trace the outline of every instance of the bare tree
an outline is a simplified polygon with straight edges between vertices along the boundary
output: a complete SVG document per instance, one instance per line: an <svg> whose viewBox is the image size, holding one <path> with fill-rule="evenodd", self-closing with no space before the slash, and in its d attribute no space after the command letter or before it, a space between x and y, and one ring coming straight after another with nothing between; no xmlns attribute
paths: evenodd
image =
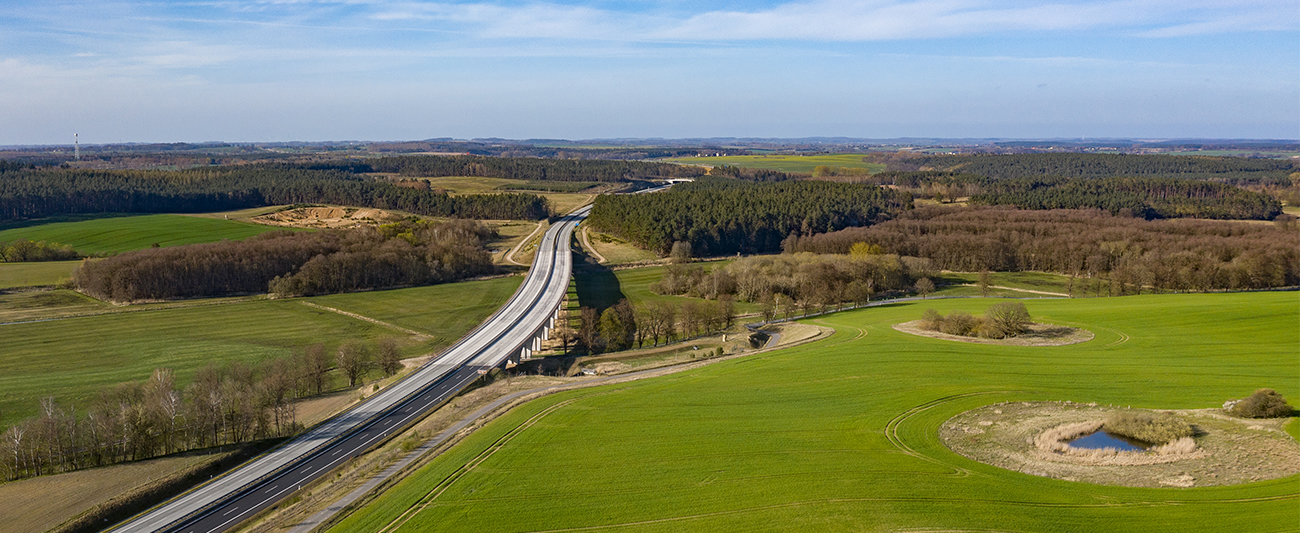
<svg viewBox="0 0 1300 533"><path fill-rule="evenodd" d="M991 276L988 269L982 269L978 275L978 286L982 296L987 298L991 285Z"/></svg>
<svg viewBox="0 0 1300 533"><path fill-rule="evenodd" d="M348 379L350 387L356 386L370 362L371 356L370 351L366 345L356 340L351 340L342 344L339 348L336 355L336 364Z"/></svg>
<svg viewBox="0 0 1300 533"><path fill-rule="evenodd" d="M932 280L926 276L916 281L915 288L922 297L924 299L935 290L935 286Z"/></svg>
<svg viewBox="0 0 1300 533"><path fill-rule="evenodd" d="M386 337L377 341L378 364L385 376L391 376L396 374L402 367L400 352L398 348L397 343L394 339Z"/></svg>

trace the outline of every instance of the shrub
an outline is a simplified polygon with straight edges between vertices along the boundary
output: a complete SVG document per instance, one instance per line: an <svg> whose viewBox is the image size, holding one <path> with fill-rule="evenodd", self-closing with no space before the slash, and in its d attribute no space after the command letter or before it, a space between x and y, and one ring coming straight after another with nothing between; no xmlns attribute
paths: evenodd
<svg viewBox="0 0 1300 533"><path fill-rule="evenodd" d="M1235 402L1229 410L1234 415L1247 418L1273 418L1289 416L1294 410L1281 395L1271 389L1258 389L1250 396Z"/></svg>
<svg viewBox="0 0 1300 533"><path fill-rule="evenodd" d="M1168 414L1156 414L1132 411L1122 411L1109 414L1102 428L1111 433L1154 444L1160 444L1169 443L1185 437L1190 437L1194 434L1194 430L1190 424L1181 418Z"/></svg>
<svg viewBox="0 0 1300 533"><path fill-rule="evenodd" d="M939 328L942 333L953 335L969 336L974 334L981 325L982 320L968 313L958 311L950 314L944 318Z"/></svg>
<svg viewBox="0 0 1300 533"><path fill-rule="evenodd" d="M945 318L934 309L926 309L923 313L920 326L923 329L935 331L940 331Z"/></svg>
<svg viewBox="0 0 1300 533"><path fill-rule="evenodd" d="M1000 338L1013 337L1026 331L1031 322L1031 318L1024 304L1020 302L1004 302L992 306L986 311L985 322L989 327L989 333L994 334L993 338Z"/></svg>

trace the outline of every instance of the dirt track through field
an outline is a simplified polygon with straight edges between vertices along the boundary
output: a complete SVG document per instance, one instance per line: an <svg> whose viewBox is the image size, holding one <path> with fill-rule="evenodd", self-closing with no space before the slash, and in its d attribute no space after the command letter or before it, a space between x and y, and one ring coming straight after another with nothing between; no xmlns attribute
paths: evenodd
<svg viewBox="0 0 1300 533"><path fill-rule="evenodd" d="M335 313L368 322L411 335L417 340L422 341L427 340L433 337L427 334L368 317L317 304L310 302L301 302L303 305Z"/></svg>

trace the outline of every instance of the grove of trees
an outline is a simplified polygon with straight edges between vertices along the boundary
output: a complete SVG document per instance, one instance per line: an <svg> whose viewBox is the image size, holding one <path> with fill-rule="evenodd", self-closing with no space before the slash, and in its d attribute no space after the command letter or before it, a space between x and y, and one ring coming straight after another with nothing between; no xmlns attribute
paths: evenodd
<svg viewBox="0 0 1300 533"><path fill-rule="evenodd" d="M484 245L493 231L477 221L453 220L440 223L406 221L377 227L313 232L270 232L244 240L140 250L83 263L74 274L74 282L84 292L106 300L129 301L269 292L282 296L309 295L440 283L491 273L494 267Z"/></svg>
<svg viewBox="0 0 1300 533"><path fill-rule="evenodd" d="M80 254L70 246L57 243L42 241L31 241L27 239L19 239L6 243L0 241L0 262L30 262L70 260L79 258Z"/></svg>
<svg viewBox="0 0 1300 533"><path fill-rule="evenodd" d="M787 239L783 246L786 252L847 253L857 242L878 247L887 253L931 259L935 268L958 271L1048 271L1067 275L1106 278L1109 294L1131 294L1148 288L1163 291L1266 288L1300 285L1300 238L1293 223L1258 224L1201 220L1149 220L1111 215L1102 210L1066 209L1036 211L1002 207L922 207L906 213L896 219L873 226Z"/></svg>

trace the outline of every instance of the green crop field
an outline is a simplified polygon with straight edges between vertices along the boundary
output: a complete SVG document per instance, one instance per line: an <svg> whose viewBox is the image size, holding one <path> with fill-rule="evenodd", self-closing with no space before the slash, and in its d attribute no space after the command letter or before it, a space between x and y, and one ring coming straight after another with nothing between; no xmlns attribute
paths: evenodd
<svg viewBox="0 0 1300 533"><path fill-rule="evenodd" d="M1040 477L984 465L951 452L938 440L937 429L945 420L968 409L1003 401L1067 400L1150 408L1211 408L1265 386L1300 400L1300 372L1294 348L1300 343L1299 313L1294 292L1043 300L1026 302L1037 320L1087 327L1097 338L1071 347L1028 347L978 345L911 336L891 329L892 324L917 319L926 307L979 313L996 300L953 300L894 305L842 313L813 322L835 327L836 334L817 343L733 360L659 378L555 394L524 405L490 423L334 526L335 532L416 531L1039 531L1295 531L1300 507L1300 476L1223 487L1150 489L1097 485Z"/></svg>
<svg viewBox="0 0 1300 533"><path fill-rule="evenodd" d="M56 285L70 280L73 272L82 261L23 262L19 263L0 263L0 289L20 287Z"/></svg>
<svg viewBox="0 0 1300 533"><path fill-rule="evenodd" d="M0 224L0 243L21 239L52 242L69 245L83 254L114 253L148 248L154 245L168 246L242 239L270 231L285 229L239 221L171 214L154 214L150 215L90 217L84 216L70 216L17 223Z"/></svg>
<svg viewBox="0 0 1300 533"><path fill-rule="evenodd" d="M504 303L521 281L519 276L425 287L286 300L196 301L190 307L130 308L111 313L50 321L0 325L0 427L36 413L40 397L53 395L60 401L83 407L98 390L119 383L146 379L156 367L173 368L181 384L187 383L194 371L208 364L239 360L249 362L287 355L293 350L320 341L332 349L345 340L390 337L402 339L404 357L417 356L446 346L482 321ZM369 322L303 304L309 302L365 316L431 335L429 341L415 342L408 334ZM0 299L0 307L25 305ZM67 290L61 301L80 296ZM94 305L81 305L80 311L95 311ZM74 300L60 305L77 305Z"/></svg>
<svg viewBox="0 0 1300 533"><path fill-rule="evenodd" d="M862 160L867 154L820 154L807 156L783 155L763 155L684 158L666 159L662 161L691 165L720 166L724 165L751 168L756 168L799 173L811 173L816 166L823 166L869 169L871 173L877 173L885 170L885 164L867 163Z"/></svg>

